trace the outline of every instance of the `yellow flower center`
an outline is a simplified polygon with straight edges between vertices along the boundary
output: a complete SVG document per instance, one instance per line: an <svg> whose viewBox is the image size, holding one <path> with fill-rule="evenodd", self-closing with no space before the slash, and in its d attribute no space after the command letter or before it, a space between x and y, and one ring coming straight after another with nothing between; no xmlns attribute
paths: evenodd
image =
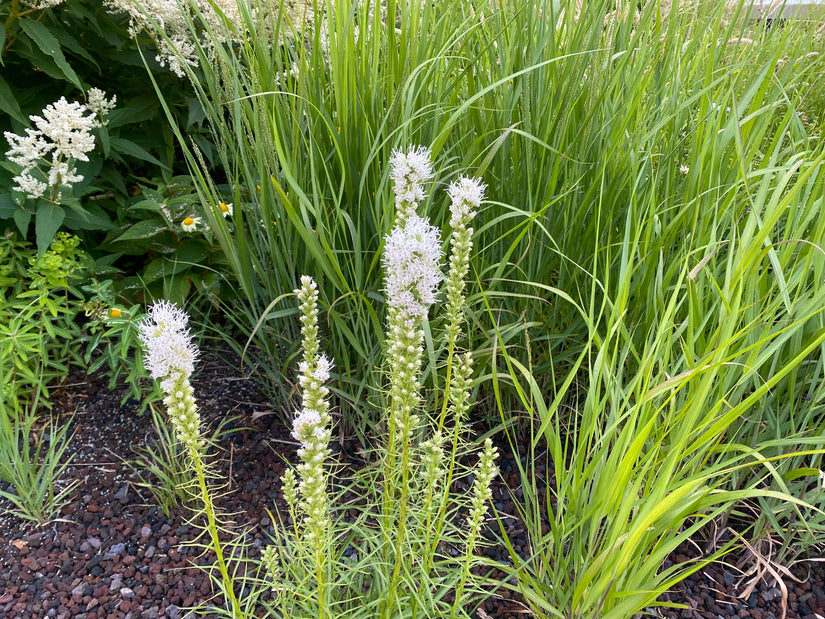
<svg viewBox="0 0 825 619"><path fill-rule="evenodd" d="M220 205L219 205L222 212L225 213L229 211L229 210L228 206L224 203L220 203Z"/></svg>
<svg viewBox="0 0 825 619"><path fill-rule="evenodd" d="M183 225L188 226L190 226L194 224L194 219L191 217L186 217L183 221Z"/></svg>
<svg viewBox="0 0 825 619"><path fill-rule="evenodd" d="M116 318L121 317L122 314L120 310L116 308L112 308L109 314L110 319L111 318Z"/></svg>

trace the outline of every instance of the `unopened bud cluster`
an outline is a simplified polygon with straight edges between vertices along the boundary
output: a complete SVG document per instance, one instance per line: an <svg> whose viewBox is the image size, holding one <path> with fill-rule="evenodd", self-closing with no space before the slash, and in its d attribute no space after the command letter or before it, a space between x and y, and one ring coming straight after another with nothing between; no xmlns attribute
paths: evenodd
<svg viewBox="0 0 825 619"><path fill-rule="evenodd" d="M468 540L468 553L472 551L481 529L482 524L492 497L491 482L498 472L495 462L498 454L497 448L492 445L492 441L488 437L485 441L475 472L475 480L473 486L473 493L468 520L469 527Z"/></svg>
<svg viewBox="0 0 825 619"><path fill-rule="evenodd" d="M465 301L465 279L469 270L469 260L472 247L473 229L469 225L483 199L485 185L477 179L461 177L449 186L448 193L451 199L450 209L452 234L450 239L451 251L448 274L446 282L446 307L448 322L448 345L452 348L460 334L463 308Z"/></svg>
<svg viewBox="0 0 825 619"><path fill-rule="evenodd" d="M302 396L302 408L295 412L292 436L302 444L298 454L301 461L296 468L300 479L296 488L294 478L285 478L285 491L288 503L294 505L300 493L298 508L302 514L305 527L304 535L309 544L322 545L324 533L329 526L326 472L323 467L330 452L328 446L331 436L331 421L326 400L329 390L324 384L329 378L333 363L324 355L319 353L317 310L318 293L316 284L308 275L301 278L301 287L295 291L300 303L300 316L302 336L303 358L299 365L300 371L299 380Z"/></svg>

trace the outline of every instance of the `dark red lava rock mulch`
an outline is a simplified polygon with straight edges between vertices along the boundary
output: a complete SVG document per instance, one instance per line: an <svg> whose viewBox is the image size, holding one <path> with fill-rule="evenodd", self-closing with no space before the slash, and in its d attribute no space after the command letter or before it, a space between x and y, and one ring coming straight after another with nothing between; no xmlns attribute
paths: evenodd
<svg viewBox="0 0 825 619"><path fill-rule="evenodd" d="M54 521L40 528L21 522L6 511L7 506L0 501L0 617L23 619L179 619L196 617L190 608L207 606L214 598L210 579L197 565L209 564L210 557L189 544L199 532L188 523L186 510L175 510L168 519L146 491L136 486L137 477L122 461L133 457L131 447L153 437L151 414L137 416L135 401L121 406L122 389L109 392L102 378L77 376L53 392L54 412L67 419L74 412L70 425L75 434L68 450L75 455L63 481L77 480L71 501ZM269 409L269 403L255 386L224 361L206 359L194 383L202 416L211 426L226 415L238 415L239 425L255 427L230 434L220 443L225 452L214 461L220 476L228 481L227 494L220 499L223 511L241 513L244 533L253 559L267 542L274 528L267 511L280 505L280 481L285 461L295 461L295 445L277 415L255 415ZM689 609L651 609L652 614L663 617L693 619L782 618L782 591L776 582L761 582L746 599L740 599L742 580L734 570L713 564L690 577L665 596L665 600L688 605ZM792 571L799 583L787 578L787 619L825 619L825 593L821 563L811 562L797 565ZM499 597L488 599L478 613L478 618L520 619L531 614L517 596L502 589ZM498 482L517 488L518 471L504 444L499 446L501 475ZM508 534L517 550L527 548L526 534L517 519L509 518ZM506 488L497 487L494 494L495 507L503 514L516 514ZM485 553L506 562L503 548L491 547Z"/></svg>

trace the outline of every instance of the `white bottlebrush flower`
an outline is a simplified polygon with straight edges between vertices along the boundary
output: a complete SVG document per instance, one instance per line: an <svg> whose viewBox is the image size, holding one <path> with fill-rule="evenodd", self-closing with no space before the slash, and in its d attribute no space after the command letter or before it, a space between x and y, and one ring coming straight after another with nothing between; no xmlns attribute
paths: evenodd
<svg viewBox="0 0 825 619"><path fill-rule="evenodd" d="M485 185L478 179L467 177L460 177L458 180L450 184L448 188L448 194L451 199L450 211L451 215L450 225L454 229L464 224L474 217L476 209L480 206L481 202L484 198Z"/></svg>
<svg viewBox="0 0 825 619"><path fill-rule="evenodd" d="M162 300L148 308L149 315L138 324L138 335L145 348L144 366L158 383L165 396L163 400L179 441L193 454L201 452L204 444L200 431L200 420L190 380L198 350L187 329L188 315L172 303Z"/></svg>
<svg viewBox="0 0 825 619"><path fill-rule="evenodd" d="M198 217L186 217L181 224L182 229L187 232L192 232L197 230L202 223L202 219Z"/></svg>
<svg viewBox="0 0 825 619"><path fill-rule="evenodd" d="M139 336L147 351L143 362L153 379L162 379L170 377L177 379L189 377L193 371L197 350L189 335L187 314L172 303L162 300L149 308L149 316L138 325Z"/></svg>
<svg viewBox="0 0 825 619"><path fill-rule="evenodd" d="M439 266L441 255L439 230L431 225L427 219L415 215L407 219L404 226L396 226L386 239L383 258L386 275L386 289L388 305L402 311L411 316L425 317L429 307L435 300L435 292L442 278Z"/></svg>

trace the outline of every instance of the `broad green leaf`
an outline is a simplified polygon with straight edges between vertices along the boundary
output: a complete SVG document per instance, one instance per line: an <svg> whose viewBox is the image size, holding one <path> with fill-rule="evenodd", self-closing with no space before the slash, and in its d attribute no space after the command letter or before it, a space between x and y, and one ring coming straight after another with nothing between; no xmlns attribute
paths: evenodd
<svg viewBox="0 0 825 619"><path fill-rule="evenodd" d="M171 258L171 260L190 266L200 264L207 258L209 249L204 242L190 242L183 243Z"/></svg>
<svg viewBox="0 0 825 619"><path fill-rule="evenodd" d="M58 40L61 46L66 49L94 65L99 72L100 68L94 57L86 49L81 43L70 34L68 29L58 28L50 31Z"/></svg>
<svg viewBox="0 0 825 619"><path fill-rule="evenodd" d="M83 91L83 86L79 78L66 59L61 49L60 44L55 35L51 32L49 27L33 19L20 19L18 22L21 28L44 53L51 57L62 72L65 78Z"/></svg>
<svg viewBox="0 0 825 619"><path fill-rule="evenodd" d="M172 277L165 292L168 299L180 306L183 306L191 289L191 280L189 276L185 274L177 275Z"/></svg>
<svg viewBox="0 0 825 619"><path fill-rule="evenodd" d="M206 117L206 114L201 104L196 97L187 97L186 101L188 112L187 124L186 125L187 131L196 125L200 125Z"/></svg>
<svg viewBox="0 0 825 619"><path fill-rule="evenodd" d="M11 89L0 74L0 111L4 112L17 121L24 125L29 125L28 119L22 112L13 94Z"/></svg>
<svg viewBox="0 0 825 619"><path fill-rule="evenodd" d="M120 153L125 154L138 159L149 162L168 170L168 167L142 147L130 140L118 137L111 137L110 141L112 149Z"/></svg>
<svg viewBox="0 0 825 619"><path fill-rule="evenodd" d="M14 213L22 209L15 203L10 194L0 194L0 219L7 219L13 217Z"/></svg>
<svg viewBox="0 0 825 619"><path fill-rule="evenodd" d="M71 230L111 230L116 229L111 220L104 210L99 207L92 205L88 205L80 209L73 209L66 211L64 225Z"/></svg>
<svg viewBox="0 0 825 619"><path fill-rule="evenodd" d="M46 202L41 202L37 210L35 223L36 239L38 251L38 257L42 256L48 248L57 231L62 224L65 216L65 210L59 206Z"/></svg>
<svg viewBox="0 0 825 619"><path fill-rule="evenodd" d="M153 118L158 112L159 105L156 99L148 97L142 97L129 100L123 107L118 107L110 112L107 116L107 127L111 129L130 124L136 123Z"/></svg>
<svg viewBox="0 0 825 619"><path fill-rule="evenodd" d="M147 284L155 281L164 276L164 268L165 257L158 257L148 264L143 271L142 278Z"/></svg>
<svg viewBox="0 0 825 619"><path fill-rule="evenodd" d="M142 221L135 224L128 229L121 235L116 238L113 242L119 242L131 240L141 240L150 238L168 230L166 226L160 223L156 220Z"/></svg>
<svg viewBox="0 0 825 619"><path fill-rule="evenodd" d="M13 217L16 224L23 238L27 236L29 224L34 211L27 209L19 209L14 212Z"/></svg>

